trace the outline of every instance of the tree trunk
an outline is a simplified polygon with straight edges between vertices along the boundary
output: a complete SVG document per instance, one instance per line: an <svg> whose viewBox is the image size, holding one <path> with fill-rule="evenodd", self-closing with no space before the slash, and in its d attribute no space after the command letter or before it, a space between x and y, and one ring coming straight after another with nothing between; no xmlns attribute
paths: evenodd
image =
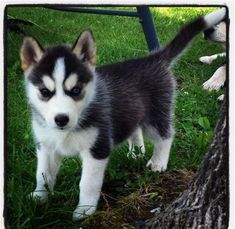
<svg viewBox="0 0 235 229"><path fill-rule="evenodd" d="M180 228L202 228L200 229L209 228L214 229L227 228L228 224L228 210L229 206L228 189L228 139L227 118L226 101L224 101L219 120L217 124L212 142L201 166L196 176L189 185L188 189L183 192L178 198L163 211L151 219L145 222L143 228L147 229L160 228L160 229L171 228L175 229Z"/></svg>

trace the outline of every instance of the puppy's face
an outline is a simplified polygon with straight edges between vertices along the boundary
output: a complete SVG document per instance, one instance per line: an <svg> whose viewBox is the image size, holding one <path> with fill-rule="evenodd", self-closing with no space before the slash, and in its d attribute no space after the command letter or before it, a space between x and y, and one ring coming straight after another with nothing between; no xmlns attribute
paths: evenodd
<svg viewBox="0 0 235 229"><path fill-rule="evenodd" d="M222 22L217 25L213 27L208 29L209 30L204 31L204 35L206 39L209 39L216 42L226 43L226 23L224 22Z"/></svg>
<svg viewBox="0 0 235 229"><path fill-rule="evenodd" d="M25 37L21 50L21 65L25 75L26 89L30 105L31 105L34 116L41 124L51 128L62 129L72 129L76 127L82 112L89 104L93 98L95 93L95 83L96 77L94 72L94 68L96 56L96 49L94 40L91 31L85 30L80 36L72 47L61 46L53 47L44 50L36 40L31 37Z"/></svg>

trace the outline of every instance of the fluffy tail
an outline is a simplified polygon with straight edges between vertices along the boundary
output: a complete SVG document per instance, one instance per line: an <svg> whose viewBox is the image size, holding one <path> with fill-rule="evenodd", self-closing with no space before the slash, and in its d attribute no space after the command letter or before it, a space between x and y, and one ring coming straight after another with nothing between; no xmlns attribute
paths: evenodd
<svg viewBox="0 0 235 229"><path fill-rule="evenodd" d="M170 61L174 59L176 56L180 54L192 39L200 32L213 26L217 24L221 21L226 17L226 8L224 7L219 10L215 11L204 16L199 18L185 26L167 46L162 50L162 54L166 59Z"/></svg>

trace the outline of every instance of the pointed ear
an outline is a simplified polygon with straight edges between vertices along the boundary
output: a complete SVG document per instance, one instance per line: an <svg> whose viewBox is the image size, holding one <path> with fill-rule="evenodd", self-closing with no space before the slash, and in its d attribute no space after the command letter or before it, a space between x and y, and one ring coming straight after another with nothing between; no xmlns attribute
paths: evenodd
<svg viewBox="0 0 235 229"><path fill-rule="evenodd" d="M24 37L23 43L21 47L20 55L21 59L21 68L25 71L30 67L36 63L40 60L44 52L44 50L41 46L33 37L27 37Z"/></svg>
<svg viewBox="0 0 235 229"><path fill-rule="evenodd" d="M72 48L72 50L78 57L82 62L87 62L91 64L91 65L95 65L96 63L96 46L94 38L91 30L87 29L82 32L76 41Z"/></svg>

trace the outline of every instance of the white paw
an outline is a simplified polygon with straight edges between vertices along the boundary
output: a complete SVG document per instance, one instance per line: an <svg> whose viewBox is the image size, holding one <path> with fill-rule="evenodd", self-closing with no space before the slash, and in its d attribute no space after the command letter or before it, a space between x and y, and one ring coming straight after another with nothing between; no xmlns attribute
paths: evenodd
<svg viewBox="0 0 235 229"><path fill-rule="evenodd" d="M200 57L199 60L201 62L207 64L211 64L213 60L213 58L209 56L202 56L204 57Z"/></svg>
<svg viewBox="0 0 235 229"><path fill-rule="evenodd" d="M219 79L217 80L218 79L214 79L210 78L210 79L203 83L203 89L211 91L214 90L218 91L224 84L224 81L223 81Z"/></svg>
<svg viewBox="0 0 235 229"><path fill-rule="evenodd" d="M224 99L224 94L220 95L217 99L219 101L223 101Z"/></svg>
<svg viewBox="0 0 235 229"><path fill-rule="evenodd" d="M47 202L48 198L48 191L44 190L35 190L34 192L30 193L30 194L29 196L35 200L41 202L39 203L43 203Z"/></svg>
<svg viewBox="0 0 235 229"><path fill-rule="evenodd" d="M154 172L158 172L156 171L160 172L164 172L167 168L167 162L162 161L160 160L156 160L150 159L147 163L147 165L145 166L149 167L150 167L150 169Z"/></svg>
<svg viewBox="0 0 235 229"><path fill-rule="evenodd" d="M91 215L96 211L96 207L92 206L85 205L81 206L78 205L76 209L74 210L72 219L74 220L72 221L78 221L87 217Z"/></svg>
<svg viewBox="0 0 235 229"><path fill-rule="evenodd" d="M224 85L226 78L226 66L221 66L221 67L217 69L210 79L206 81L203 85L203 88L210 91L213 90L218 90Z"/></svg>

